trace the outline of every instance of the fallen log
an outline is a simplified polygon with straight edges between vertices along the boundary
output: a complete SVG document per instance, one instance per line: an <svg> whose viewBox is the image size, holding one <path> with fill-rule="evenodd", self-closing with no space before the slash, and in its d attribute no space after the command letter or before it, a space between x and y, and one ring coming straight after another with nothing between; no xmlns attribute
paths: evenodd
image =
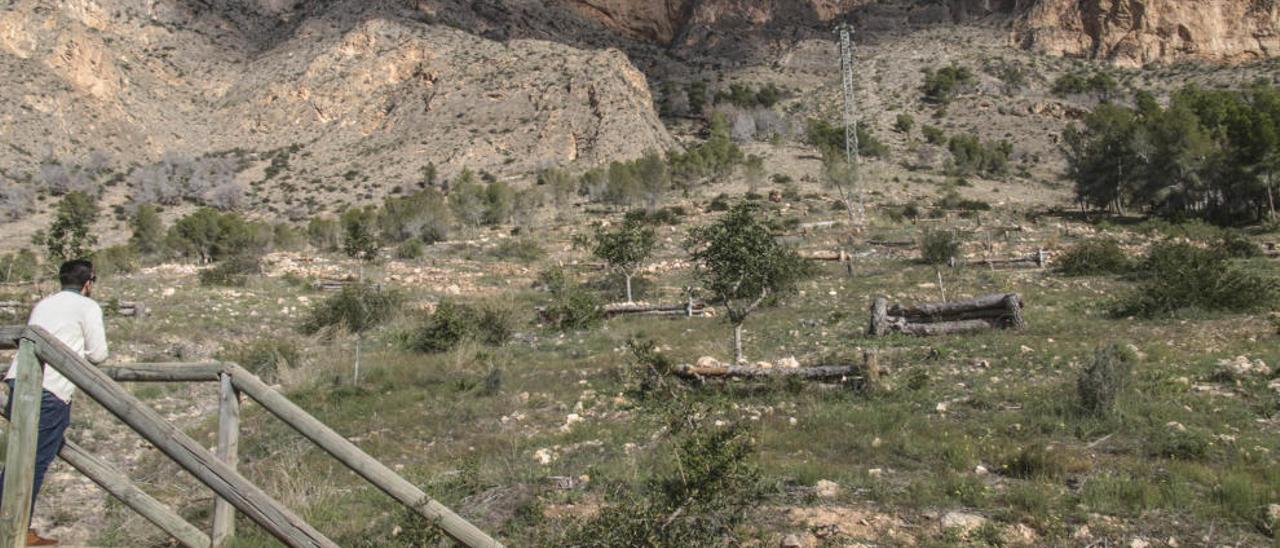
<svg viewBox="0 0 1280 548"><path fill-rule="evenodd" d="M341 291L347 287L360 284L361 282L357 280L351 280L323 279L315 282L313 286L316 290L325 291ZM385 287L380 283L369 284L375 290L380 291Z"/></svg>
<svg viewBox="0 0 1280 548"><path fill-rule="evenodd" d="M823 366L792 368L774 367L767 368L752 366L741 366L735 365L725 366L703 367L687 365L678 365L673 370L676 375L687 378L704 378L708 377L723 378L757 379L770 378L796 377L808 380L843 380L858 373L861 369L856 366Z"/></svg>
<svg viewBox="0 0 1280 548"><path fill-rule="evenodd" d="M850 254L843 250L838 250L831 252L816 252L811 254L803 255L803 258L810 260L829 262L835 262L844 263L850 261Z"/></svg>
<svg viewBox="0 0 1280 548"><path fill-rule="evenodd" d="M908 306L896 304L890 306L886 298L882 296L876 297L872 302L868 334L877 337L895 332L918 336L930 336L961 333L1003 328L1018 329L1024 328L1026 324L1022 314L1024 304L1016 293L987 295L965 300L940 303L925 303Z"/></svg>
<svg viewBox="0 0 1280 548"><path fill-rule="evenodd" d="M871 239L866 242L869 245L880 247L909 248L916 246L917 242L913 240L893 240Z"/></svg>
<svg viewBox="0 0 1280 548"><path fill-rule="evenodd" d="M993 267L997 266L1014 265L1034 265L1039 268L1044 268L1047 263L1048 257L1048 253L1041 249L1033 253L1014 257L1002 258L985 258L959 262L954 257L950 259L950 266L954 267L958 265L969 266L989 266Z"/></svg>
<svg viewBox="0 0 1280 548"><path fill-rule="evenodd" d="M697 316L706 314L708 310L704 302L691 300L684 303L664 304L634 303L624 303L606 304L601 307L601 313L607 318L626 315L676 315Z"/></svg>

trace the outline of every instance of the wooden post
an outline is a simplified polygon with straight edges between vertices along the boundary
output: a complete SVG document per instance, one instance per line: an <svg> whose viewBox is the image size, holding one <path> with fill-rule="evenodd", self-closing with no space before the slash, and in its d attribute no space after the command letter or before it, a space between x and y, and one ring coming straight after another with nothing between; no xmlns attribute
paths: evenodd
<svg viewBox="0 0 1280 548"><path fill-rule="evenodd" d="M236 364L224 364L225 370L231 374L235 387L301 434L315 443L346 466L389 495L430 521L457 542L469 547L497 548L503 546L482 531L427 495L417 487L401 477L264 383L251 373Z"/></svg>
<svg viewBox="0 0 1280 548"><path fill-rule="evenodd" d="M882 296L877 296L874 300L871 309L871 316L868 331L870 335L877 337L887 335L889 331L888 308L888 302L886 297Z"/></svg>
<svg viewBox="0 0 1280 548"><path fill-rule="evenodd" d="M217 457L225 464L234 470L237 466L238 458L240 395L238 390L233 385L231 376L225 372L220 374L219 415L217 442ZM222 546L234 537L235 521L235 509L226 499L218 498L215 503L212 531L212 547L217 548Z"/></svg>
<svg viewBox="0 0 1280 548"><path fill-rule="evenodd" d="M29 326L23 336L36 342L36 356L62 374L69 380L220 496L227 500L266 531L288 546L334 548L339 546L305 522L299 517L234 470L219 460L209 451L113 381L104 373L58 341L41 327Z"/></svg>
<svg viewBox="0 0 1280 548"><path fill-rule="evenodd" d="M39 417L41 412L43 371L37 359L33 342L23 337L19 345L13 402L7 446L3 496L0 500L0 548L24 548L32 509L34 473Z"/></svg>
<svg viewBox="0 0 1280 548"><path fill-rule="evenodd" d="M138 488L122 473L110 467L107 463L96 457L68 438L59 452L59 457L101 487L111 495L163 530L187 548L207 548L211 545L209 537L164 505ZM0 394L0 407L4 406L8 399L6 395Z"/></svg>

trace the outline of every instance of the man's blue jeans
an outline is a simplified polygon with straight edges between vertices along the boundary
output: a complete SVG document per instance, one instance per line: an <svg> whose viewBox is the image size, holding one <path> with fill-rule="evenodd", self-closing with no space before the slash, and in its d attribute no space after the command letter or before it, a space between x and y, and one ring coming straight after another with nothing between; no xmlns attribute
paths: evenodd
<svg viewBox="0 0 1280 548"><path fill-rule="evenodd" d="M43 390L38 430L38 435L32 499L32 512L34 512L35 502L42 485L47 469L62 447L65 439L65 432L70 422L71 404L62 401L47 390ZM4 381L8 386L10 397L4 409L4 417L10 417L14 390L14 379ZM0 471L0 494L3 488L4 473Z"/></svg>

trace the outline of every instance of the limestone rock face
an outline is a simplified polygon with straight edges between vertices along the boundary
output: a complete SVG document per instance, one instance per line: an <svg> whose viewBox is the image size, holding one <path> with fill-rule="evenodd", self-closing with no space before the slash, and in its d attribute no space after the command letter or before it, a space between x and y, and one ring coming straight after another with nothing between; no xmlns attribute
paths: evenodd
<svg viewBox="0 0 1280 548"><path fill-rule="evenodd" d="M1198 0L1194 2L1179 0L1040 0L1027 3L1025 14L1016 22L1012 40L1023 47L1053 54L1111 60L1118 65L1131 66L1189 60L1240 62L1280 55L1280 37L1276 34L1280 13L1275 3L1250 0Z"/></svg>

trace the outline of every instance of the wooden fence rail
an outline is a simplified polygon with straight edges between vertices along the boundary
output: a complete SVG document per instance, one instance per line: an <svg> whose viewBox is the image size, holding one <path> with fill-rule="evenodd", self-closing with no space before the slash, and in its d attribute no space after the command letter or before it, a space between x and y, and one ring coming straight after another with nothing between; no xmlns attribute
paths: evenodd
<svg viewBox="0 0 1280 548"><path fill-rule="evenodd" d="M235 510L240 511L288 546L337 546L333 542L256 487L236 471L239 436L240 394L245 394L362 477L431 522L456 541L471 547L501 547L502 545L398 475L278 393L248 371L233 363L132 364L96 368L38 327L0 326L0 349L16 347L21 339L24 355L32 355L19 361L19 382L15 397L14 424L10 429L10 470L32 469L22 458L23 451L34 451L35 423L26 428L20 421L30 421L39 414L40 361L54 368L216 493L212 538L199 531L74 444L68 443L63 458L186 546L220 546L234 536ZM218 454L209 452L114 382L219 382ZM6 489L0 512L0 548L24 545L28 512L14 512L24 495L30 501L30 474L6 474L6 484L13 481L16 489ZM34 391L35 403L24 402L24 391Z"/></svg>

